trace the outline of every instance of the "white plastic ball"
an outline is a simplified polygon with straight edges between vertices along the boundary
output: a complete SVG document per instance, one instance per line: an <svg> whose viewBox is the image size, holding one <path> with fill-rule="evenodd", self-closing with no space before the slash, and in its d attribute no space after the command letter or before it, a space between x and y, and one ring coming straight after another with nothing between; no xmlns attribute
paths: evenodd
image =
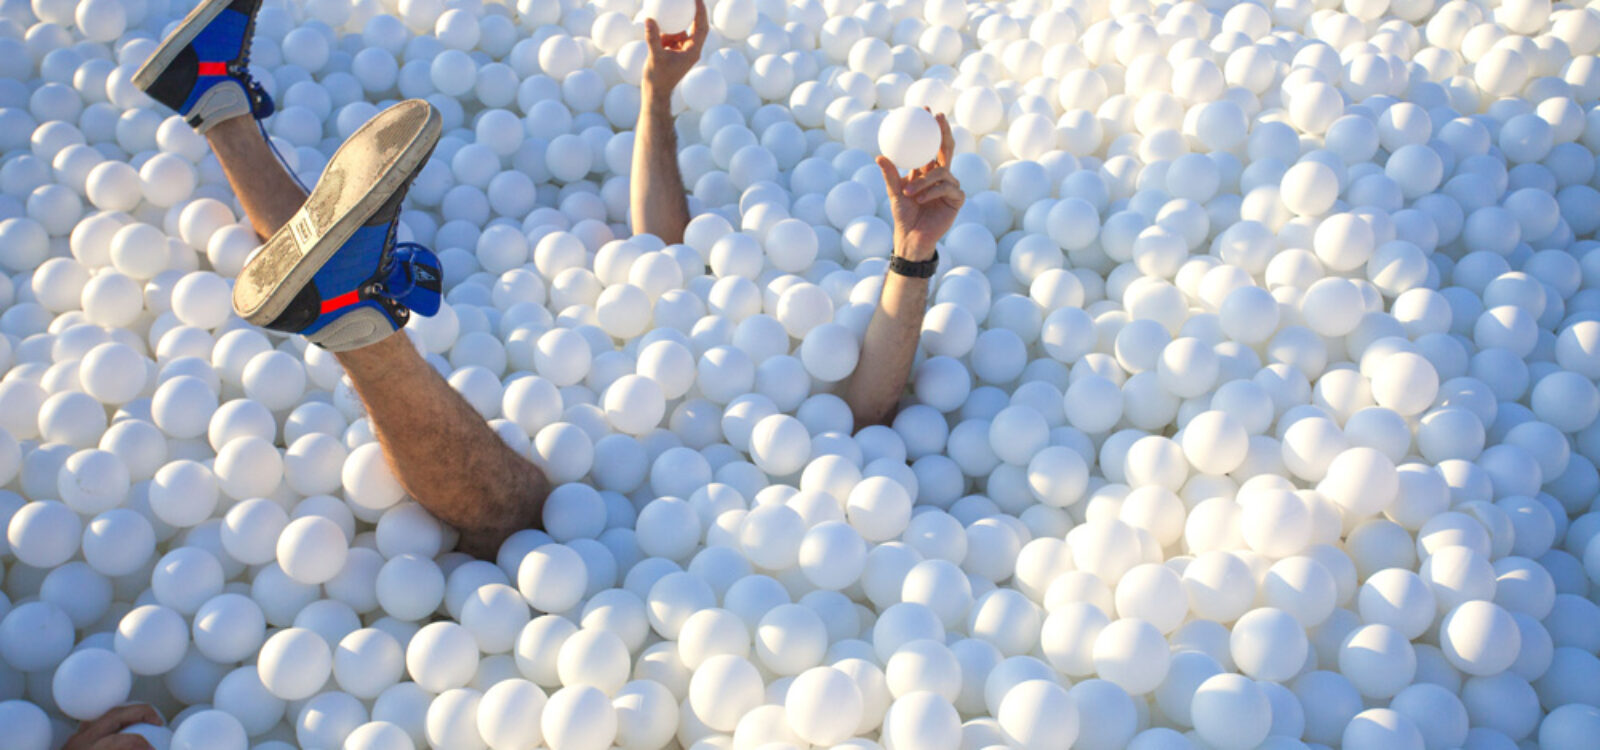
<svg viewBox="0 0 1600 750"><path fill-rule="evenodd" d="M936 119L927 111L913 107L901 107L890 112L878 126L878 145L880 150L897 168L908 171L930 163L938 153L942 136Z"/></svg>
<svg viewBox="0 0 1600 750"><path fill-rule="evenodd" d="M285 527L276 544L278 563L290 578L301 583L312 584L324 583L338 574L345 562L349 549L344 531L333 520L318 516L307 516L290 521Z"/></svg>
<svg viewBox="0 0 1600 750"><path fill-rule="evenodd" d="M310 697L320 690L332 672L332 653L325 641L313 631L301 628L289 628L273 634L262 646L257 663L263 685L275 696L283 700L299 700Z"/></svg>

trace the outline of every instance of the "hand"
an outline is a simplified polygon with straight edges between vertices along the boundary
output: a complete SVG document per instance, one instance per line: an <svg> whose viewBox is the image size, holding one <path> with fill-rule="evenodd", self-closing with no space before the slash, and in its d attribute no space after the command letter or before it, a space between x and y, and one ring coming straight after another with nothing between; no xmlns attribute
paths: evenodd
<svg viewBox="0 0 1600 750"><path fill-rule="evenodd" d="M117 733L131 725L140 724L162 725L162 719L153 707L145 704L126 704L112 709L100 718L82 723L77 731L68 739L61 750L153 750L152 746L142 736Z"/></svg>
<svg viewBox="0 0 1600 750"><path fill-rule="evenodd" d="M954 148L954 140L945 115L935 115L941 131L940 151L934 161L915 169L902 179L897 168L887 157L879 156L876 161L882 171L892 209L895 227L894 252L911 261L923 261L932 257L939 239L948 231L964 202L964 195L949 168Z"/></svg>
<svg viewBox="0 0 1600 750"><path fill-rule="evenodd" d="M696 0L695 18L688 31L663 35L655 19L649 17L645 21L646 37L649 51L643 74L645 92L666 96L698 61L704 47L709 28L704 0Z"/></svg>

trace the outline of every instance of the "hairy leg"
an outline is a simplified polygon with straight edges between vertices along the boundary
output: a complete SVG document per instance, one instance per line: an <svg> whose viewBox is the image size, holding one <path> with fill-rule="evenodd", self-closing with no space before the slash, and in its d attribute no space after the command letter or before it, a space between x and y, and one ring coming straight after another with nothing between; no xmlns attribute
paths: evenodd
<svg viewBox="0 0 1600 750"><path fill-rule="evenodd" d="M375 432L393 471L405 490L436 517L461 531L460 550L491 559L509 533L539 524L549 484L542 471L503 442L468 403L416 352L404 332L397 332L376 344L337 355L365 406ZM241 116L218 124L206 134L255 231L265 239L287 223L307 197L271 150L253 120Z"/></svg>
<svg viewBox="0 0 1600 750"><path fill-rule="evenodd" d="M412 496L437 517L461 531L460 550L491 559L510 533L539 524L550 483L536 466L512 450L486 424L478 413L420 356L402 331L376 344L337 355L365 406L379 441L397 478Z"/></svg>
<svg viewBox="0 0 1600 750"><path fill-rule="evenodd" d="M303 203L307 195L269 146L255 120L249 117L235 117L217 124L206 133L208 141L256 233L264 239L286 224Z"/></svg>

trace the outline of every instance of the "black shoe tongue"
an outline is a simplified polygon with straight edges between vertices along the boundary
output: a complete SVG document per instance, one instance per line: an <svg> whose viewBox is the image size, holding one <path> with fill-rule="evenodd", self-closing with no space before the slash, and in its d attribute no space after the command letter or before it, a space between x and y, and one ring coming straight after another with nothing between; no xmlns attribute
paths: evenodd
<svg viewBox="0 0 1600 750"><path fill-rule="evenodd" d="M401 209L402 204L409 185L403 186L393 194L380 206L374 212L364 223L364 226L373 226L385 224L395 221Z"/></svg>

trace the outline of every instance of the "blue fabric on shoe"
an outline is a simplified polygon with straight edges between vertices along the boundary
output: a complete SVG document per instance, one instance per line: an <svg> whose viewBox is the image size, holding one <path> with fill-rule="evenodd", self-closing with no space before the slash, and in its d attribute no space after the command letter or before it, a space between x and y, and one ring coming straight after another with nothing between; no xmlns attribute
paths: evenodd
<svg viewBox="0 0 1600 750"><path fill-rule="evenodd" d="M438 312L442 299L442 267L437 257L431 250L416 243L397 243L395 253L395 261L390 280L385 286L388 294L413 312L429 318Z"/></svg>
<svg viewBox="0 0 1600 750"><path fill-rule="evenodd" d="M312 335L344 315L362 308L371 308L383 313L395 328L405 325L405 313L393 309L398 306L424 316L434 315L440 307L442 270L436 256L430 250L414 243L399 243L390 250L396 222L359 227L313 276L312 283L322 304L322 311L312 324L299 333Z"/></svg>
<svg viewBox="0 0 1600 750"><path fill-rule="evenodd" d="M230 9L224 9L196 36L190 44L202 64L227 64L241 57L241 51L248 41L245 33L250 29L251 19L246 15ZM248 96L259 92L265 105L265 112L257 111L254 116L259 119L269 115L274 107L259 86L250 86L255 82L246 75L243 80L229 73L219 74L203 74L198 76L188 98L179 110L180 114L188 115L203 96L215 86L230 84L244 88Z"/></svg>
<svg viewBox="0 0 1600 750"><path fill-rule="evenodd" d="M229 62L239 57L239 53L245 42L245 34L250 25L250 17L230 8L221 11L193 40L191 44L202 61L215 62Z"/></svg>

